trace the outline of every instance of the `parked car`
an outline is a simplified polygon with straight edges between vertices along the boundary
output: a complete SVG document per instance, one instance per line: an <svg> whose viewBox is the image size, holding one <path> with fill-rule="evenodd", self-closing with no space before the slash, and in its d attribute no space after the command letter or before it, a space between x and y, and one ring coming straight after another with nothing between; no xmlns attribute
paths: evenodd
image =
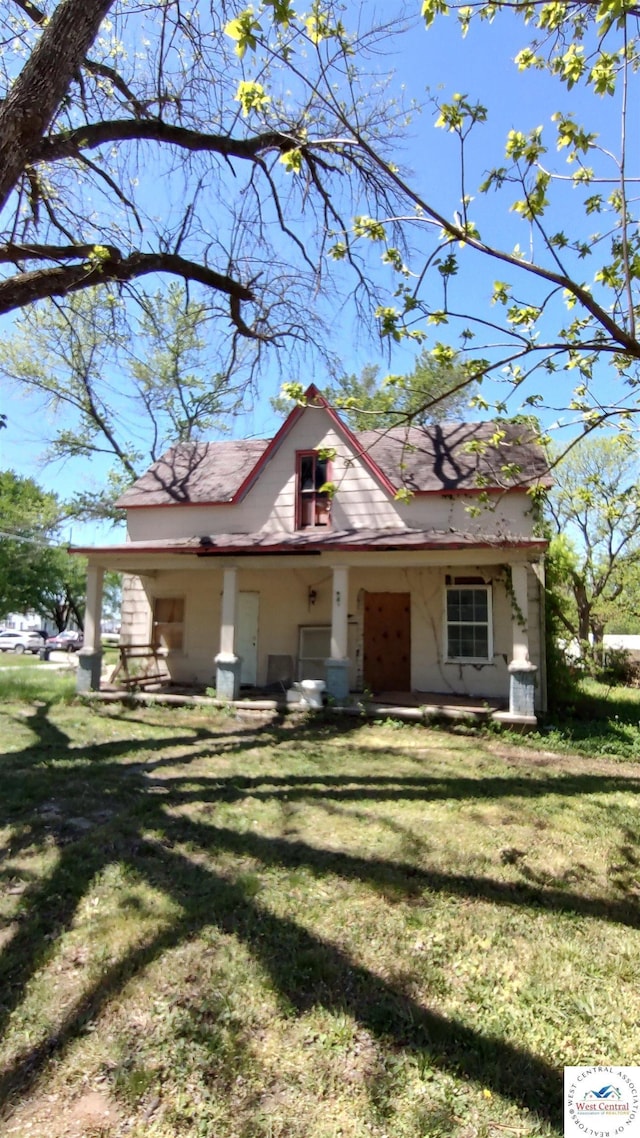
<svg viewBox="0 0 640 1138"><path fill-rule="evenodd" d="M20 654L29 653L36 654L43 645L45 641L39 632L30 630L16 631L7 630L0 633L0 652L12 652L19 655Z"/></svg>
<svg viewBox="0 0 640 1138"><path fill-rule="evenodd" d="M46 639L46 648L53 650L72 652L76 651L83 646L83 634L77 631L67 630Z"/></svg>

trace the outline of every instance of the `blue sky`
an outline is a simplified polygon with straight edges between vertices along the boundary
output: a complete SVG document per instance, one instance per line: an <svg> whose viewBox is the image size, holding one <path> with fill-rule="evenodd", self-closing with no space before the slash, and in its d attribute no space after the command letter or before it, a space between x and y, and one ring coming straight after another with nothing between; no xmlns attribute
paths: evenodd
<svg viewBox="0 0 640 1138"><path fill-rule="evenodd" d="M617 116L614 100L595 97L583 91L569 94L543 73L518 74L513 61L516 52L528 42L527 28L504 13L492 24L473 25L464 40L454 18L440 18L428 32L418 20L412 33L403 35L377 63L381 77L394 71L391 90L408 99L425 100L427 90L446 101L456 92L466 93L488 106L489 123L478 130L470 147L470 190L486 170L502 161L506 135L510 129L530 130L541 124L547 128L553 111L572 107L605 136L615 127ZM67 496L80 484L99 484L108 464L78 459L64 463L45 463L47 425L35 403L17 399L3 389L1 406L8 416L8 428L0 432L0 466L34 477L46 488ZM399 161L410 170L410 179L444 215L451 216L459 200L458 151L453 137L433 128L435 113L428 105L413 121L400 148ZM358 371L366 362L379 362L384 370L400 372L409 368L414 352L404 346L395 351L388 365L379 346L367 340L353 310L336 294L335 311L328 313L332 331L346 371ZM473 309L491 316L490 296L493 281L505 273L477 257L453 283L450 296L451 307L461 311ZM278 425L268 403L287 374L287 360L280 361L280 374L275 366L261 379L260 396L250 412L233 424L233 434L270 435ZM492 196L472 202L471 214L481 222L482 233L493 232L505 248L528 239L527 227L505 209L504 202ZM548 423L558 417L552 405L566 402L569 385L555 379L559 394L548 390L550 409L541 415ZM76 542L103 540L106 531L74 524L70 537ZM309 363L303 374L293 374L290 378L321 385L328 379L322 368ZM569 186L561 194L562 209L558 216L559 228L572 215L576 192ZM388 19L409 5L385 4L383 18ZM439 328L433 338L455 341L453 328ZM11 320L3 320L2 335L11 334Z"/></svg>

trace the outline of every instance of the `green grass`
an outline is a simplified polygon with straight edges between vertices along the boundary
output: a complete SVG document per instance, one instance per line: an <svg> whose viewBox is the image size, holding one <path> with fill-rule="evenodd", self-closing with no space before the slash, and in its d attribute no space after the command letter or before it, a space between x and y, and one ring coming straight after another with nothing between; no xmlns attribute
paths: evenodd
<svg viewBox="0 0 640 1138"><path fill-rule="evenodd" d="M42 701L31 704L1 704L3 853L0 901L1 1083L7 1113L2 1134L54 1138L69 1132L90 1092L111 1110L111 1123L85 1123L82 1133L142 1138L427 1138L561 1133L562 1065L590 1063L634 1064L640 1051L638 767L560 756L537 757L508 740L478 739L431 730L301 720L259 727L249 720L172 709L110 710Z"/></svg>
<svg viewBox="0 0 640 1138"><path fill-rule="evenodd" d="M25 653L21 654L16 654L12 652L2 652L0 655L0 668L32 667L41 664L38 655L29 654Z"/></svg>
<svg viewBox="0 0 640 1138"><path fill-rule="evenodd" d="M604 756L625 760L640 760L640 688L607 685L590 679L578 681L573 696L558 714L550 716L548 722L540 733L529 739L532 745L595 756Z"/></svg>
<svg viewBox="0 0 640 1138"><path fill-rule="evenodd" d="M21 664L9 670L0 671L0 702L11 701L23 701L28 704L40 700L48 705L71 701L75 696L76 690L76 671L64 670L57 671L49 668L25 667Z"/></svg>

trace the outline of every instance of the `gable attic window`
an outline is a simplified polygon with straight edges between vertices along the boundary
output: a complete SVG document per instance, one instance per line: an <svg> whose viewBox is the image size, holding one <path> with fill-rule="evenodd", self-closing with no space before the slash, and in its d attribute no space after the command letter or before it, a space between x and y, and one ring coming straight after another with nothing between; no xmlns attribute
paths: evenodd
<svg viewBox="0 0 640 1138"><path fill-rule="evenodd" d="M483 585L446 586L446 631L447 657L448 661L488 662L493 656L491 593L490 586Z"/></svg>
<svg viewBox="0 0 640 1138"><path fill-rule="evenodd" d="M328 459L319 457L316 451L297 452L296 491L296 515L295 524L297 529L328 526L330 521L331 498L329 493L321 489L330 481L330 463Z"/></svg>
<svg viewBox="0 0 640 1138"><path fill-rule="evenodd" d="M152 640L154 649L162 649L172 651L182 651L184 635L184 597L163 597L155 599L153 607Z"/></svg>

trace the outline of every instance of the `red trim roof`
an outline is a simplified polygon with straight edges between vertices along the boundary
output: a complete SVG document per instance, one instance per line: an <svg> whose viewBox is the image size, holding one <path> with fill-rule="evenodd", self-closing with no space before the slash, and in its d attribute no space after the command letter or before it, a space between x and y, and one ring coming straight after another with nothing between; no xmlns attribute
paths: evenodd
<svg viewBox="0 0 640 1138"><path fill-rule="evenodd" d="M76 554L109 554L132 556L139 554L173 554L210 557L229 555L318 554L325 552L378 552L477 549L532 549L543 553L548 544L545 540L517 535L493 535L430 530L366 530L322 531L309 530L293 533L273 532L260 532L249 534L216 534L184 539L168 539L153 541L128 542L115 546L91 547L71 547L69 551Z"/></svg>
<svg viewBox="0 0 640 1138"><path fill-rule="evenodd" d="M304 412L310 405L322 408L329 416L335 428L345 439L372 474L388 493L393 497L397 488L371 458L367 452L363 450L354 434L315 386L311 384L304 393L305 403L297 405L290 413L232 499L233 503L240 502L255 482L264 467L279 447Z"/></svg>

